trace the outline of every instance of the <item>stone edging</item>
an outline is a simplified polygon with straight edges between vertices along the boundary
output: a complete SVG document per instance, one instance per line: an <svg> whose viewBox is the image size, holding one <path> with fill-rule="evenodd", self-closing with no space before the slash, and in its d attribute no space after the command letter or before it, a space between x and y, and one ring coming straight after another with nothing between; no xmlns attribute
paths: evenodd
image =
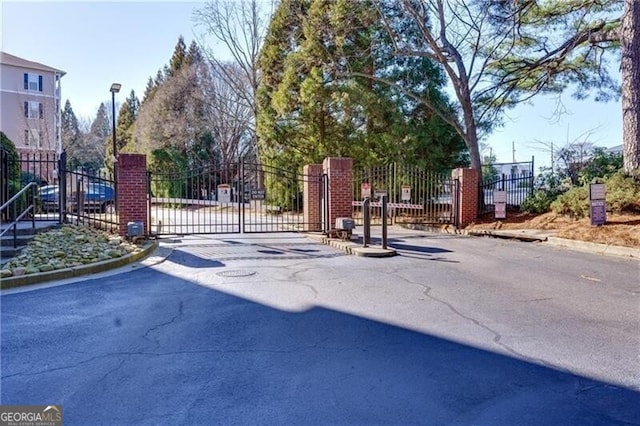
<svg viewBox="0 0 640 426"><path fill-rule="evenodd" d="M158 243L156 240L146 243L140 251L134 252L118 258L103 261L80 266L55 270L51 271L25 275L2 278L0 284L0 289L8 289L27 285L38 284L50 281L72 278L97 273L124 266L142 259L148 255L158 247Z"/></svg>

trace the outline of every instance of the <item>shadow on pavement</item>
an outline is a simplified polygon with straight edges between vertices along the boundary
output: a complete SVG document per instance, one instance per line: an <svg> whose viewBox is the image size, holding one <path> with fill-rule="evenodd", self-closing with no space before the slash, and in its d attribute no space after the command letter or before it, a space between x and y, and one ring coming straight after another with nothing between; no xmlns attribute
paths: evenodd
<svg viewBox="0 0 640 426"><path fill-rule="evenodd" d="M174 249L170 256L172 262L188 267L195 268L203 268L222 267L226 265L218 261L197 256L189 252L178 249Z"/></svg>
<svg viewBox="0 0 640 426"><path fill-rule="evenodd" d="M2 404L54 403L63 405L65 424L326 424L585 425L638 424L640 417L640 393L426 334L321 307L299 312L284 311L207 288L147 268L115 277L2 297ZM183 259L202 267L198 259Z"/></svg>

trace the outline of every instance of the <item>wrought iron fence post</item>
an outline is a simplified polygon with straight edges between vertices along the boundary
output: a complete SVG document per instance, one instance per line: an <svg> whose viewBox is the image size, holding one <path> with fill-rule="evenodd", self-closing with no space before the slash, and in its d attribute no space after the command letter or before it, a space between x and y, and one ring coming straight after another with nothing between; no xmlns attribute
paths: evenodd
<svg viewBox="0 0 640 426"><path fill-rule="evenodd" d="M59 223L66 223L67 219L66 215L67 179L67 154L63 151L60 156L58 169L59 171L58 201L58 211Z"/></svg>

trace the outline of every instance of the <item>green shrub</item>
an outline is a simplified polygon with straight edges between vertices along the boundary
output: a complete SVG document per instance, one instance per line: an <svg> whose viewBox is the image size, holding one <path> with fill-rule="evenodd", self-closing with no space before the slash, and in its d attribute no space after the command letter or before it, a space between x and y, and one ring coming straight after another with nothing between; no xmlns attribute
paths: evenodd
<svg viewBox="0 0 640 426"><path fill-rule="evenodd" d="M619 212L622 211L640 211L640 182L630 176L625 175L621 170L604 181L606 185L606 195L607 209Z"/></svg>
<svg viewBox="0 0 640 426"><path fill-rule="evenodd" d="M541 214L547 212L550 208L551 203L554 201L557 195L556 195L549 191L541 189L534 192L531 196L527 197L524 201L520 206L521 211L529 213L537 214Z"/></svg>
<svg viewBox="0 0 640 426"><path fill-rule="evenodd" d="M541 168L541 173L537 175L533 183L534 189L533 194L526 198L520 207L521 211L529 213L538 214L544 213L550 210L551 204L558 196L571 188L570 180L566 179L562 179L559 175L548 168Z"/></svg>
<svg viewBox="0 0 640 426"><path fill-rule="evenodd" d="M640 182L633 177L626 175L623 171L619 171L605 179L593 179L596 181L601 182L606 184L606 196L607 210L620 212L625 211L640 211ZM573 188L561 195L551 204L551 208L555 213L567 215L576 218L583 218L589 216L589 184Z"/></svg>
<svg viewBox="0 0 640 426"><path fill-rule="evenodd" d="M589 211L588 186L582 186L580 187L574 187L559 196L556 200L551 203L551 210L556 213L570 216L578 219L586 217L589 215Z"/></svg>

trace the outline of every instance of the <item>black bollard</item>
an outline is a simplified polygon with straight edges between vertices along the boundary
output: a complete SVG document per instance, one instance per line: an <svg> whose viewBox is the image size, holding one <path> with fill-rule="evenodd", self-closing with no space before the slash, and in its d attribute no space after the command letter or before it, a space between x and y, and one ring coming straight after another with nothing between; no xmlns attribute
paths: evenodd
<svg viewBox="0 0 640 426"><path fill-rule="evenodd" d="M370 243L371 235L371 231L370 204L370 200L368 197L363 200L362 206L363 218L363 247L368 247Z"/></svg>
<svg viewBox="0 0 640 426"><path fill-rule="evenodd" d="M383 249L387 249L387 219L388 215L387 210L388 197L386 194L381 196L382 210L382 247Z"/></svg>

